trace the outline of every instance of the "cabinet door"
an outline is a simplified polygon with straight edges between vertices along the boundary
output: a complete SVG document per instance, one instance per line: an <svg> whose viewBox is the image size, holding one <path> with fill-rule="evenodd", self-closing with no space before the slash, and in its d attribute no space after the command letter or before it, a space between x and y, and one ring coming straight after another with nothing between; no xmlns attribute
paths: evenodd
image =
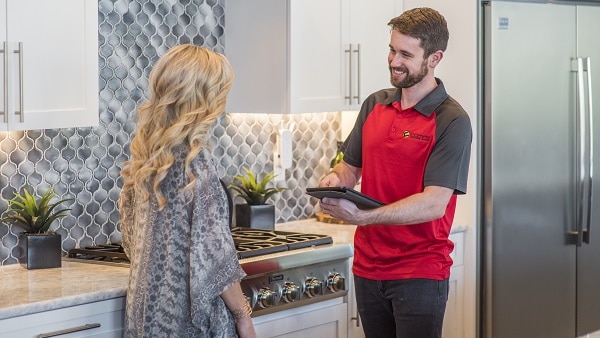
<svg viewBox="0 0 600 338"><path fill-rule="evenodd" d="M397 0L378 0L375 6L372 0L351 0L349 4L350 19L347 29L351 32L347 43L351 50L351 57L346 59L346 63L351 62L349 69L345 74L346 78L346 83L350 85L351 95L351 101L347 101L348 110L357 110L368 95L380 89L391 87L387 60L390 38L390 29L387 24L394 17L401 14L401 3Z"/></svg>
<svg viewBox="0 0 600 338"><path fill-rule="evenodd" d="M355 294L354 277L352 273L348 279L350 284L348 296L348 338L365 338L365 335L358 311ZM350 262L350 266L352 266L353 257Z"/></svg>
<svg viewBox="0 0 600 338"><path fill-rule="evenodd" d="M124 323L125 297L111 299L63 308L31 314L0 320L0 338L33 338L43 336L47 337L54 336L63 336L73 338L93 337L114 338L122 337L122 332Z"/></svg>
<svg viewBox="0 0 600 338"><path fill-rule="evenodd" d="M277 337L280 338L293 338L316 337L347 338L347 304L340 302L340 298L329 301L322 302L284 311L254 318L253 320L256 331L258 337L265 338ZM335 305L324 305L322 304L337 304Z"/></svg>
<svg viewBox="0 0 600 338"><path fill-rule="evenodd" d="M289 34L290 44L290 65L289 63L291 109L292 113L335 111L342 110L346 94L343 75L344 49L343 42L348 34L347 27L347 19L344 10L350 0L332 0L328 1L316 0L304 0L302 1L289 1L290 11Z"/></svg>
<svg viewBox="0 0 600 338"><path fill-rule="evenodd" d="M234 69L236 77L232 90L228 98L227 112L270 113L309 113L358 109L366 96L375 91L389 86L389 74L386 60L390 35L387 23L399 10L398 0L379 0L375 6L368 0L307 0L299 1L257 0L250 2L242 0L228 0L225 13L226 21L225 44L226 54Z"/></svg>
<svg viewBox="0 0 600 338"><path fill-rule="evenodd" d="M344 15L341 11L343 3L350 0L333 0L324 2L319 0L288 1L272 0L228 0L225 9L226 28L225 35L225 53L235 71L235 80L227 101L227 113L306 113L341 110L344 100L342 69L341 64L343 60L342 35L349 33L342 29Z"/></svg>
<svg viewBox="0 0 600 338"><path fill-rule="evenodd" d="M8 100L7 99L8 94L6 85L7 67L7 53L6 22L6 0L0 0L0 131L6 130L6 125L5 121Z"/></svg>
<svg viewBox="0 0 600 338"><path fill-rule="evenodd" d="M451 275L449 281L449 291L448 300L446 306L446 311L444 319L443 332L442 336L446 338L461 338L465 337L464 332L464 298L464 266L456 266L451 268Z"/></svg>
<svg viewBox="0 0 600 338"><path fill-rule="evenodd" d="M96 0L7 0L6 13L6 39L8 46L8 62L6 76L8 76L8 112L4 122L9 124L2 129L15 130L38 129L90 126L98 124L98 32L98 4Z"/></svg>
<svg viewBox="0 0 600 338"><path fill-rule="evenodd" d="M230 113L286 113L288 109L288 87L287 38L288 7L286 1L272 0L227 0L225 7L225 53L235 73L233 85L227 99L226 111Z"/></svg>
<svg viewBox="0 0 600 338"><path fill-rule="evenodd" d="M442 336L446 338L461 338L465 337L464 320L465 322L464 313L464 240L465 236L464 232L456 232L450 234L450 239L455 245L454 249L451 255L453 261L453 265L451 269L449 281L449 291L448 300L446 306Z"/></svg>

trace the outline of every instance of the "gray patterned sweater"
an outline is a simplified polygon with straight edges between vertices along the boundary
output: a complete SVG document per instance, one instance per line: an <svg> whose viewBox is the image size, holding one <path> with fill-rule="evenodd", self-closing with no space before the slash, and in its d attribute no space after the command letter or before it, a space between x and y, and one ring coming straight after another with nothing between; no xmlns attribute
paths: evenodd
<svg viewBox="0 0 600 338"><path fill-rule="evenodd" d="M188 148L180 147L175 153L176 160L162 184L163 192L168 201L166 206L159 211L155 197L144 203L136 199L133 191L122 191L119 202L123 246L132 263L127 295L125 337L236 337L235 321L219 295L232 283L241 280L245 274L239 264L228 224L228 206L226 196L209 153L204 149L192 163L192 169L197 178L194 197L179 192L187 181L184 170L184 160Z"/></svg>

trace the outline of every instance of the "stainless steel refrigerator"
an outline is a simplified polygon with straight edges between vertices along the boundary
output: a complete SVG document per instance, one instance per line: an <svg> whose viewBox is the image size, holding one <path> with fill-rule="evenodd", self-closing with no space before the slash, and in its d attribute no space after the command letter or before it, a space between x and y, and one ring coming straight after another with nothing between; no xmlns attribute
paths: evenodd
<svg viewBox="0 0 600 338"><path fill-rule="evenodd" d="M482 56L481 99L483 112L481 134L482 163L480 169L481 185L480 294L480 337L497 338L563 338L578 337L600 329L600 181L600 45L600 2L582 5L571 2L554 3L503 1L482 2Z"/></svg>

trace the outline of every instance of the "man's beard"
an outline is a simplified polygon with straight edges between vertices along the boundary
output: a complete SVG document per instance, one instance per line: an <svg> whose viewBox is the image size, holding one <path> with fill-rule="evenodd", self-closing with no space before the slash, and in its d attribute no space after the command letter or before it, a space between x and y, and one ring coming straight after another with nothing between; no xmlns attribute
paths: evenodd
<svg viewBox="0 0 600 338"><path fill-rule="evenodd" d="M413 75L407 72L406 77L402 80L395 80L393 75L390 75L391 83L394 87L399 88L409 88L421 82L428 73L427 60L426 58L422 64L419 72ZM389 66L390 74L392 74L392 67Z"/></svg>

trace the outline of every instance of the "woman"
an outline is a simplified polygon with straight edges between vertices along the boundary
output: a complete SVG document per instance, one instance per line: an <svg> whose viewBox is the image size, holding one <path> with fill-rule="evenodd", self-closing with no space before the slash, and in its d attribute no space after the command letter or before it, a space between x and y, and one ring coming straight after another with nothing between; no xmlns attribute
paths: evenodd
<svg viewBox="0 0 600 338"><path fill-rule="evenodd" d="M229 225L227 198L207 148L207 142L212 123L223 113L233 78L233 71L224 56L194 45L180 45L169 50L156 64L150 75L150 99L138 108L138 130L131 143L131 157L122 172L123 187L119 201L123 246L132 263L127 297L125 337L236 337L236 333L243 338L256 336L250 315L251 310L242 293L239 282L245 275L239 264Z"/></svg>

